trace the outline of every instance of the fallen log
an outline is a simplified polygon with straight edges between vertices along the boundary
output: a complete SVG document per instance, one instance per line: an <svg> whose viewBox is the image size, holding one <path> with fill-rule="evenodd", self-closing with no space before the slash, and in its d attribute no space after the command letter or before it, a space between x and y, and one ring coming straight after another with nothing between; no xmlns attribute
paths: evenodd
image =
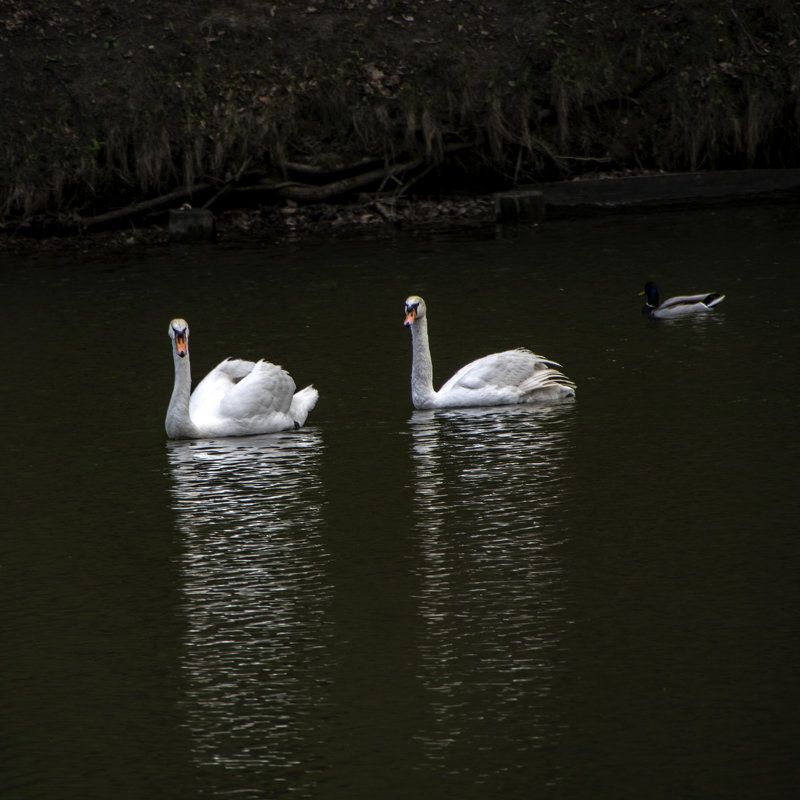
<svg viewBox="0 0 800 800"><path fill-rule="evenodd" d="M266 181L246 187L240 187L230 184L215 193L202 207L210 208L223 196L238 197L270 194L299 202L321 202L350 193L374 183L392 178L417 168L424 163L424 159L418 158L403 163L368 171L352 177L317 186L298 182L274 182ZM166 211L193 200L201 200L217 188L210 184L201 184L188 189L179 189L165 195L92 217L75 216L61 221L55 227L71 228L86 231L113 226L145 215Z"/></svg>
<svg viewBox="0 0 800 800"><path fill-rule="evenodd" d="M162 211L166 211L202 197L212 191L214 187L210 184L202 184L188 188L183 188L164 195L91 217L74 216L61 221L67 227L72 225L84 231L106 227L111 227L119 222L131 220L146 214L150 214Z"/></svg>
<svg viewBox="0 0 800 800"><path fill-rule="evenodd" d="M322 184L313 184L296 181L272 181L265 179L257 183L238 185L242 179L242 173L222 185L207 183L178 189L163 195L90 217L85 217L75 214L58 218L30 220L17 228L17 232L33 236L71 235L114 227L172 210L189 203L211 210L221 201L240 206L280 198L301 203L321 203L353 193L372 185L379 185L378 193L383 194L389 181L396 181L396 189L391 193L399 196L437 165L427 159L419 157L369 170ZM468 148L470 144L462 143L444 148L444 154ZM405 183L400 179L424 166L428 166ZM322 173L309 166L306 171L309 176L321 177ZM376 164L375 160L365 160L351 166L355 168L365 164ZM290 168L297 173L303 165L292 164Z"/></svg>
<svg viewBox="0 0 800 800"><path fill-rule="evenodd" d="M282 197L300 202L322 202L357 190L378 182L387 180L415 169L425 163L425 159L419 158L402 163L368 171L352 177L317 186L299 183L285 184L276 192Z"/></svg>

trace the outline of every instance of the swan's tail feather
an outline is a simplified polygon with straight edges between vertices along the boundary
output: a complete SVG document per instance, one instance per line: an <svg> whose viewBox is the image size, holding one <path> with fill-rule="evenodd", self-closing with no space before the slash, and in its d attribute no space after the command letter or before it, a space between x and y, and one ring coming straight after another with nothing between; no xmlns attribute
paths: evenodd
<svg viewBox="0 0 800 800"><path fill-rule="evenodd" d="M725 295L718 293L711 293L704 298L703 304L709 308L711 308L721 302L725 299Z"/></svg>
<svg viewBox="0 0 800 800"><path fill-rule="evenodd" d="M537 369L534 374L520 384L520 389L527 402L551 402L570 399L575 397L575 383L568 378L564 374L548 365L547 369Z"/></svg>
<svg viewBox="0 0 800 800"><path fill-rule="evenodd" d="M295 423L295 428L301 427L305 422L309 413L316 405L319 395L318 391L313 385L309 385L294 394L291 403L289 413Z"/></svg>

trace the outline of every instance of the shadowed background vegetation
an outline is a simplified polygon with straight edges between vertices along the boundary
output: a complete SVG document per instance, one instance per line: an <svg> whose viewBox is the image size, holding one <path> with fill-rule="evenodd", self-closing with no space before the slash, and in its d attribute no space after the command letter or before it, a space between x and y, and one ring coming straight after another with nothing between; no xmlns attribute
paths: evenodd
<svg viewBox="0 0 800 800"><path fill-rule="evenodd" d="M0 215L6 222L43 214L91 216L178 190L192 189L212 198L233 187L299 199L327 199L357 187L386 192L484 192L524 183L602 171L715 169L800 166L800 17L794 0L657 0L594 2L586 0L274 0L200 0L192 3L164 0L0 0L0 86L4 113L0 117Z"/></svg>

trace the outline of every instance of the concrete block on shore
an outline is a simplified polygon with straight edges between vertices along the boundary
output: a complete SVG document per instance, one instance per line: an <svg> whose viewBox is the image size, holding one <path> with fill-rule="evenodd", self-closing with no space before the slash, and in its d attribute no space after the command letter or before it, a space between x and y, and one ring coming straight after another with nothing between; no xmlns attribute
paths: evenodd
<svg viewBox="0 0 800 800"><path fill-rule="evenodd" d="M169 219L169 236L172 241L183 242L214 242L216 238L216 227L215 218L211 210L203 209L182 208L170 210Z"/></svg>
<svg viewBox="0 0 800 800"><path fill-rule="evenodd" d="M530 189L517 189L509 191L496 193L494 197L494 207L496 220L501 223L539 223L545 218L545 205L543 195L541 191Z"/></svg>

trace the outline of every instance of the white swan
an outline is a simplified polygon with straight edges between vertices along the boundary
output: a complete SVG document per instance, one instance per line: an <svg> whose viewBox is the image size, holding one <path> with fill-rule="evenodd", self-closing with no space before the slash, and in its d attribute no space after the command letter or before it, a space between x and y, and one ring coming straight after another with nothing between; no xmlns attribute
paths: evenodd
<svg viewBox="0 0 800 800"><path fill-rule="evenodd" d="M428 336L426 306L420 296L409 296L405 302L405 326L410 327L412 335L412 361L411 386L412 402L415 408L423 409L561 402L575 397L575 384L557 369L561 365L521 348L488 355L469 363L452 376L437 393L433 388L433 374Z"/></svg>
<svg viewBox="0 0 800 800"><path fill-rule="evenodd" d="M269 433L301 427L318 400L318 391L310 385L295 393L296 386L289 374L279 366L263 360L256 362L230 358L221 362L191 391L191 373L188 342L189 327L186 321L178 318L170 321L169 334L172 341L175 376L173 390L166 416L165 426L168 438L177 439L224 437Z"/></svg>
<svg viewBox="0 0 800 800"><path fill-rule="evenodd" d="M725 299L725 295L716 292L683 296L677 296L661 301L657 285L653 281L648 281L640 295L646 295L646 300L643 309L644 315L653 318L662 318L666 319L707 312Z"/></svg>

